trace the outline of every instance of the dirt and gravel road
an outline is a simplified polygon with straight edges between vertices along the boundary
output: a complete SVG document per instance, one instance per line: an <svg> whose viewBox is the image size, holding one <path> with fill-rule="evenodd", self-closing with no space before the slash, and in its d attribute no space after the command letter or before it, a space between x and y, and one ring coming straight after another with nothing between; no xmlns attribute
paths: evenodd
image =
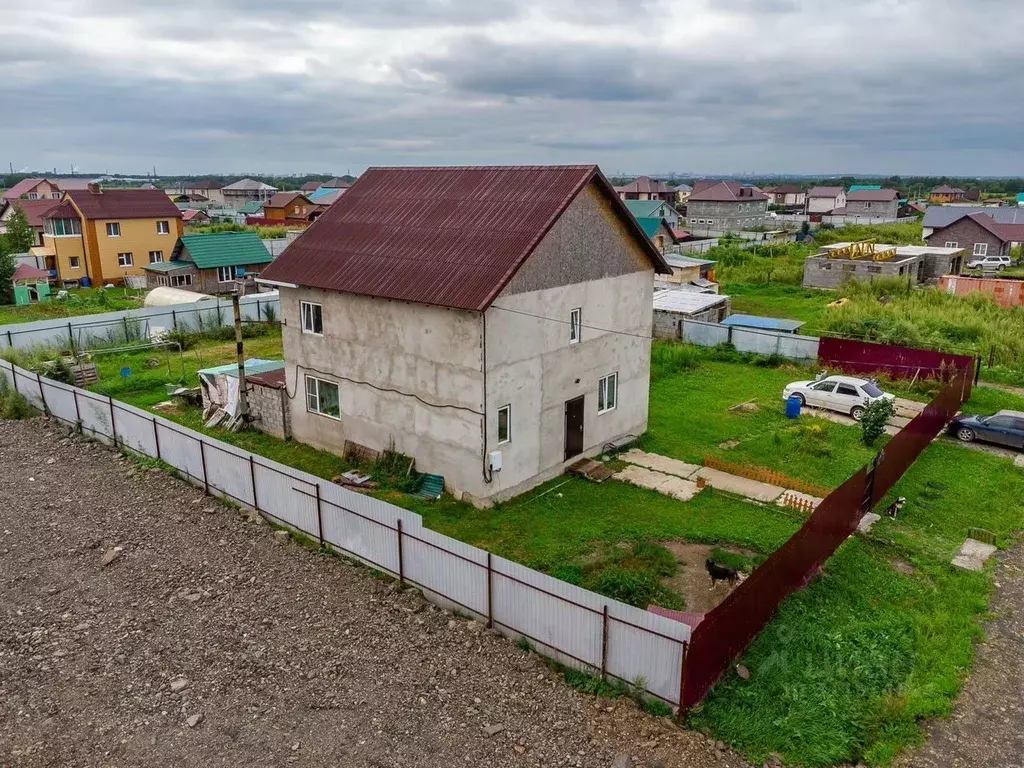
<svg viewBox="0 0 1024 768"><path fill-rule="evenodd" d="M643 714L631 702L595 698L575 692L531 654L374 577L365 569L276 540L265 525L245 522L239 514L159 470L145 470L102 447L69 437L52 422L0 422L0 766L379 766L688 766L741 766L742 761L705 738Z"/></svg>

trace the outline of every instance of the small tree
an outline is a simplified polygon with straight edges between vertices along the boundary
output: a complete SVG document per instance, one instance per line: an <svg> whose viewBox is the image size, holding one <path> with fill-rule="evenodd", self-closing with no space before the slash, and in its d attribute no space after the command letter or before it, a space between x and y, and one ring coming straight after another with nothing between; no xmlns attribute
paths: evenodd
<svg viewBox="0 0 1024 768"><path fill-rule="evenodd" d="M35 243L35 233L30 224L27 215L20 207L16 207L13 214L8 218L6 235L8 249L14 253L26 253Z"/></svg>
<svg viewBox="0 0 1024 768"><path fill-rule="evenodd" d="M17 265L13 252L9 245L7 235L0 235L0 304L8 304L13 303L13 289L12 278Z"/></svg>
<svg viewBox="0 0 1024 768"><path fill-rule="evenodd" d="M889 420L895 414L895 408L892 401L885 398L881 398L870 403L865 409L861 419L863 443L870 447L884 434L884 430Z"/></svg>

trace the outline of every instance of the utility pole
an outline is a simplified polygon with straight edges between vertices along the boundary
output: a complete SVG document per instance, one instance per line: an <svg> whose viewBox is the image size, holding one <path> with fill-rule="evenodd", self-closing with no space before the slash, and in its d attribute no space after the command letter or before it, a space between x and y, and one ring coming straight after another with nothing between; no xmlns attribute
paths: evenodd
<svg viewBox="0 0 1024 768"><path fill-rule="evenodd" d="M238 416L244 424L248 424L250 420L250 415L247 397L247 386L245 374L245 364L240 303L241 285L232 294L232 301L236 344L237 374L239 385Z"/></svg>

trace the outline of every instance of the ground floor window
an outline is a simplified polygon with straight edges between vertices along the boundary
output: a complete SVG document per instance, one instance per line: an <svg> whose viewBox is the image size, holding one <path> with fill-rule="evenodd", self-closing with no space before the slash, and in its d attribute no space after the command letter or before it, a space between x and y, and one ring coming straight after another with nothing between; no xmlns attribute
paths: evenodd
<svg viewBox="0 0 1024 768"><path fill-rule="evenodd" d="M598 391L598 413L604 413L615 409L617 405L617 373L613 373L600 379Z"/></svg>
<svg viewBox="0 0 1024 768"><path fill-rule="evenodd" d="M497 442L499 445L511 441L510 413L511 407L509 404L498 409L497 428Z"/></svg>
<svg viewBox="0 0 1024 768"><path fill-rule="evenodd" d="M71 269L80 269L80 257L69 257L69 265Z"/></svg>
<svg viewBox="0 0 1024 768"><path fill-rule="evenodd" d="M170 279L172 287L193 286L193 275L190 273L184 273L186 274L172 275Z"/></svg>
<svg viewBox="0 0 1024 768"><path fill-rule="evenodd" d="M340 419L339 386L335 383L306 375L305 379L306 383L306 399L308 411Z"/></svg>
<svg viewBox="0 0 1024 768"><path fill-rule="evenodd" d="M133 254L129 252L124 253L118 253L118 265L123 268L129 267L133 267Z"/></svg>
<svg viewBox="0 0 1024 768"><path fill-rule="evenodd" d="M228 266L226 267L218 267L218 282L225 283L234 281L236 276L236 266Z"/></svg>
<svg viewBox="0 0 1024 768"><path fill-rule="evenodd" d="M973 255L978 256L987 256L988 243L974 243L973 251Z"/></svg>

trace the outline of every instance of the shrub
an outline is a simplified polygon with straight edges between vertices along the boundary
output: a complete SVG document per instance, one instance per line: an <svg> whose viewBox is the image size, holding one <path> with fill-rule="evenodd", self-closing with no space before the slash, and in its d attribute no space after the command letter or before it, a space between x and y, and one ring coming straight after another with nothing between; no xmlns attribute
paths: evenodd
<svg viewBox="0 0 1024 768"><path fill-rule="evenodd" d="M196 346L201 338L201 334L196 332L180 329L172 330L168 335L168 340L178 344L183 351L188 350Z"/></svg>
<svg viewBox="0 0 1024 768"><path fill-rule="evenodd" d="M71 385L75 385L75 376L73 372L63 356L58 355L55 359L45 364L43 374L50 379Z"/></svg>
<svg viewBox="0 0 1024 768"><path fill-rule="evenodd" d="M272 325L276 323L277 319L277 313L275 308L271 303L263 307L263 312L264 318L267 323Z"/></svg>
<svg viewBox="0 0 1024 768"><path fill-rule="evenodd" d="M885 399L878 399L866 406L861 422L864 445L872 446L883 433L889 419L894 415L895 409L892 401Z"/></svg>
<svg viewBox="0 0 1024 768"><path fill-rule="evenodd" d="M0 377L0 420L18 420L32 417L38 415L37 411L32 407L23 395L12 388L5 378Z"/></svg>

